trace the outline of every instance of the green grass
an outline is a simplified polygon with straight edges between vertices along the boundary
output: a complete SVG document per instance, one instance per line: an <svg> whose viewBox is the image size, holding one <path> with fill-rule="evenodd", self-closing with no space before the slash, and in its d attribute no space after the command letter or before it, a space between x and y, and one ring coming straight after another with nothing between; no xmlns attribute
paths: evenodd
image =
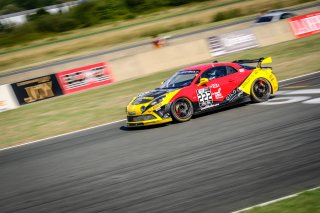
<svg viewBox="0 0 320 213"><path fill-rule="evenodd" d="M116 120L125 118L125 107L131 99L131 98L139 93L159 86L160 82L164 80L178 69L168 71L159 73L133 80L120 82L82 92L50 99L21 107L17 109L0 113L0 127L1 131L0 138L0 147L6 147L21 143L68 132ZM258 58L264 56L272 56L274 71L279 80L315 71L320 69L319 59L320 49L319 40L320 34L262 48L249 50L219 58L220 61L228 61L236 59L251 58Z"/></svg>
<svg viewBox="0 0 320 213"><path fill-rule="evenodd" d="M280 201L263 207L257 207L247 211L243 211L243 213L320 213L320 189L316 189L318 190L307 191L298 195L298 196Z"/></svg>

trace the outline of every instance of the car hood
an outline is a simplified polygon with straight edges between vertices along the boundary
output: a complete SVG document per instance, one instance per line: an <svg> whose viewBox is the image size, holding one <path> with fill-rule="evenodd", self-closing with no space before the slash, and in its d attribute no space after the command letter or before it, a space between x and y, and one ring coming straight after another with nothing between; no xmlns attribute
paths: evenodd
<svg viewBox="0 0 320 213"><path fill-rule="evenodd" d="M174 91L178 89L155 89L153 90L142 93L138 95L133 103L134 105L139 104L148 103L146 102L151 102L153 100L166 94Z"/></svg>

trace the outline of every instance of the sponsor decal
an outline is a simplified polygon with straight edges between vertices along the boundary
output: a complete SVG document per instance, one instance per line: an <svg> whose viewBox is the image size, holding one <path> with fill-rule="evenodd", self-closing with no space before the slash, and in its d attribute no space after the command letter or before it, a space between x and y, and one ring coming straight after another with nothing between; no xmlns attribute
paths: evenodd
<svg viewBox="0 0 320 213"><path fill-rule="evenodd" d="M1 112L12 109L17 108L19 105L16 99L15 95L12 90L11 86L7 84L8 85L0 85L0 112Z"/></svg>
<svg viewBox="0 0 320 213"><path fill-rule="evenodd" d="M320 12L314 12L312 13L311 13L300 16L293 17L289 19L289 23L293 32L294 35L298 38L299 38L312 35L320 32Z"/></svg>
<svg viewBox="0 0 320 213"><path fill-rule="evenodd" d="M229 102L233 102L237 100L243 93L243 91L238 88L234 90L226 97L227 102L228 101Z"/></svg>
<svg viewBox="0 0 320 213"><path fill-rule="evenodd" d="M8 106L7 101L3 100L2 100L0 98L0 112L3 111L7 110L7 104Z"/></svg>
<svg viewBox="0 0 320 213"><path fill-rule="evenodd" d="M259 47L255 36L250 29L245 29L243 30L237 31L229 33L228 33L218 36L209 37L208 40L209 49L212 56L218 56L251 48Z"/></svg>
<svg viewBox="0 0 320 213"><path fill-rule="evenodd" d="M49 75L36 78L11 84L13 90L16 95L18 101L20 105L26 104L34 102L53 97L57 96L62 95L62 92L57 80L54 74L50 75Z"/></svg>
<svg viewBox="0 0 320 213"><path fill-rule="evenodd" d="M214 89L215 88L219 88L221 86L219 84L215 83L211 85L210 84L210 88Z"/></svg>
<svg viewBox="0 0 320 213"><path fill-rule="evenodd" d="M102 85L108 84L113 82L112 74L110 69L105 62L101 62L103 63L99 63L91 65L73 69L60 72L56 73L56 76L64 94L67 94L87 89Z"/></svg>
<svg viewBox="0 0 320 213"><path fill-rule="evenodd" d="M219 88L218 91L213 93L215 97L215 99L219 99L223 98L222 94L221 93L221 88Z"/></svg>

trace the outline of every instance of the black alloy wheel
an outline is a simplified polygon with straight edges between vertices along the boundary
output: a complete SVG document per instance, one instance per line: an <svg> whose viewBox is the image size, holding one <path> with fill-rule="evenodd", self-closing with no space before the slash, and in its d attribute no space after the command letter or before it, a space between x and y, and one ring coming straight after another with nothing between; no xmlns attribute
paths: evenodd
<svg viewBox="0 0 320 213"><path fill-rule="evenodd" d="M171 106L171 113L175 121L182 122L190 120L194 112L192 102L186 98L178 98Z"/></svg>
<svg viewBox="0 0 320 213"><path fill-rule="evenodd" d="M256 79L252 85L251 92L251 97L252 101L257 103L267 101L269 98L271 94L271 86L269 82L266 79L262 78L258 78L260 79Z"/></svg>

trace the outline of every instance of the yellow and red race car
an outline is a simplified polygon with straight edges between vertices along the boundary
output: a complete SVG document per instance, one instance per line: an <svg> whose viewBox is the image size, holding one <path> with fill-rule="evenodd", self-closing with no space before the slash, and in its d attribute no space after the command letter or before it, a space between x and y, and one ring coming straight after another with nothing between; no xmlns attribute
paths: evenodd
<svg viewBox="0 0 320 213"><path fill-rule="evenodd" d="M260 102L267 101L271 95L278 91L278 82L270 67L261 67L262 64L272 63L271 57L252 60L238 60L231 63L216 62L205 64L196 65L179 71L162 83L160 87L148 92L143 93L132 99L126 108L127 114L127 127L145 126L165 123L173 121L183 122L190 120L193 115L211 110L245 102ZM249 66L248 63L257 63L256 67Z"/></svg>

